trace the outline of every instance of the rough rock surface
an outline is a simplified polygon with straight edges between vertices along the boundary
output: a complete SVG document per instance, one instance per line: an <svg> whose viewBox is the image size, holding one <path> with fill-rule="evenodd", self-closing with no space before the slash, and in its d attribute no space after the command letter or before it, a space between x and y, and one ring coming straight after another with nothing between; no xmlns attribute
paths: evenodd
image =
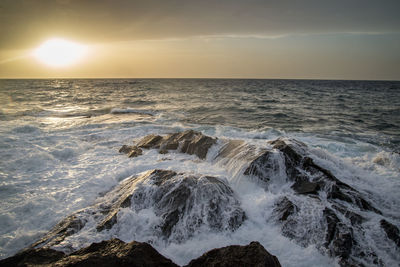
<svg viewBox="0 0 400 267"><path fill-rule="evenodd" d="M394 225L383 219L380 222L381 227L382 227L387 235L387 237L393 241L394 241L398 248L399 246L400 248L400 230Z"/></svg>
<svg viewBox="0 0 400 267"><path fill-rule="evenodd" d="M174 133L164 136L155 135L151 134L144 137L136 143L136 147L140 148L151 149L149 148L158 149L161 154L168 153L169 150L178 150L183 153L186 153L191 155L196 154L200 159L205 159L208 151L210 147L216 143L216 139L202 134L202 133L191 130L189 130L182 132ZM131 146L124 145L120 150L121 153L124 153L126 147L130 147Z"/></svg>
<svg viewBox="0 0 400 267"><path fill-rule="evenodd" d="M223 267L239 266L270 267L279 267L281 266L277 258L266 251L260 243L256 242L252 242L246 246L240 246L236 245L212 250L204 254L200 257L191 261L186 267L218 266Z"/></svg>
<svg viewBox="0 0 400 267"><path fill-rule="evenodd" d="M291 187L296 194L288 194L276 201L272 219L281 225L282 234L304 246L315 245L325 254L338 258L341 265L346 266L352 264L356 265L363 264L357 260L366 255L370 258L366 262L373 264L380 263L373 247L368 247L367 239L363 240L363 245L357 242L355 236L360 240L364 238L364 230L361 226L366 219L360 214L370 212L380 215L382 213L368 201L360 191L341 181L328 170L314 162L310 155L308 146L296 140L279 138L268 143L270 145L260 149L239 140L229 140L223 145L216 158L217 161L222 159L224 164L229 165L231 160L245 159L248 163L243 170L243 174L256 181L267 190L269 186L275 179L284 177L284 181L278 181L282 183L292 183ZM388 236L396 236L392 227L386 227L392 230Z"/></svg>
<svg viewBox="0 0 400 267"><path fill-rule="evenodd" d="M170 260L161 255L150 244L133 241L129 243L125 243L118 239L111 239L111 240L94 243L87 247L79 250L67 255L62 252L51 249L44 248L36 249L28 249L6 259L0 260L0 266L8 267L29 266L67 267L78 266L93 266L100 267L104 266L139 267L163 266L168 267L178 266ZM262 245L257 242L252 242L246 246L239 246L235 245L211 250L207 252L197 259L192 260L187 266L227 266L258 266L279 267L281 266L277 258L266 251Z"/></svg>
<svg viewBox="0 0 400 267"><path fill-rule="evenodd" d="M201 176L189 175L168 170L154 170L124 180L116 187L98 200L97 204L79 211L63 220L41 239L33 244L32 248L53 246L63 242L66 238L79 232L89 220L95 221L97 231L111 229L118 221L118 212L123 208L130 208L136 212L145 209L152 208L161 221L156 225L154 230L159 237L164 239L168 242L182 242L191 236L201 227L207 227L212 231L235 231L242 223L246 217L232 189L221 179L210 176Z"/></svg>
<svg viewBox="0 0 400 267"><path fill-rule="evenodd" d="M0 266L8 267L23 266L77 266L95 266L99 267L118 266L124 267L133 266L159 266L172 267L177 265L157 252L150 244L133 241L134 242L126 243L118 239L112 239L98 243L94 243L87 247L79 250L67 255L62 252L47 248L31 249L21 252L9 258L0 261Z"/></svg>

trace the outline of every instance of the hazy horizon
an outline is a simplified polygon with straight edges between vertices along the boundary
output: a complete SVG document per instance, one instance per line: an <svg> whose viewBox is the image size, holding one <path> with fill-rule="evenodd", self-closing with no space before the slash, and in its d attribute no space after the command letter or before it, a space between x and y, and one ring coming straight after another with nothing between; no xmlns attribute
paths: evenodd
<svg viewBox="0 0 400 267"><path fill-rule="evenodd" d="M400 18L398 14L400 3L392 0L382 1L337 1L333 2L309 1L210 1L164 1L154 0L145 2L121 0L116 1L70 0L18 1L4 0L0 5L1 40L0 45L0 78L217 78L294 79L359 80L400 80ZM45 43L56 38L77 44L73 50L60 53L63 44L57 43L55 50L50 53L48 47L42 47ZM84 53L78 53L74 49L85 47ZM41 54L37 55L41 46Z"/></svg>

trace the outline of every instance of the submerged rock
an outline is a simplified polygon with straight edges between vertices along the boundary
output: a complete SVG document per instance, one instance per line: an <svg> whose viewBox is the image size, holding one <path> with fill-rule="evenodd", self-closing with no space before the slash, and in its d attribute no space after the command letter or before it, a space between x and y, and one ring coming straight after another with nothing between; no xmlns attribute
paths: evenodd
<svg viewBox="0 0 400 267"><path fill-rule="evenodd" d="M150 233L169 242L181 242L186 240L202 227L211 231L234 231L242 224L246 217L232 189L221 179L210 176L198 176L166 170L153 170L124 180L119 185L102 197L98 199L97 204L79 211L63 220L41 239L33 244L32 248L53 246L61 243L70 236L78 234L88 221L95 222L95 230L102 231L113 228L118 222L118 216L121 209L128 208L137 213L145 209L151 209L159 219L157 224L149 228Z"/></svg>
<svg viewBox="0 0 400 267"><path fill-rule="evenodd" d="M192 261L185 267L219 266L221 267L242 266L267 267L279 267L281 266L276 256L269 254L260 243L256 242L251 242L250 244L245 246L241 246L235 245L212 250L204 254L200 257Z"/></svg>
<svg viewBox="0 0 400 267"><path fill-rule="evenodd" d="M87 247L76 251L68 255L62 252L47 248L31 249L26 250L6 259L0 260L0 266L8 267L23 266L41 266L56 267L89 266L106 267L110 266L131 267L159 267L171 267L178 266L169 259L160 254L150 245L146 243L133 241L128 244L116 238L98 243L94 243ZM193 267L198 266L230 266L257 266L279 267L281 266L276 256L269 254L259 242L252 242L246 246L234 245L216 249L207 252L200 257L191 261L187 266Z"/></svg>

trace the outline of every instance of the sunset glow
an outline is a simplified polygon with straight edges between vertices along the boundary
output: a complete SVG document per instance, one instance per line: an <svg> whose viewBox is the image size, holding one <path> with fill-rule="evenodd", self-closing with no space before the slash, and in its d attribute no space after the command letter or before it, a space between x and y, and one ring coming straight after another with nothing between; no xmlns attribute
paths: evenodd
<svg viewBox="0 0 400 267"><path fill-rule="evenodd" d="M73 42L62 39L52 39L45 42L33 51L33 56L39 61L47 65L54 67L63 67L75 64L79 62L83 58L87 51L87 47L83 45Z"/></svg>

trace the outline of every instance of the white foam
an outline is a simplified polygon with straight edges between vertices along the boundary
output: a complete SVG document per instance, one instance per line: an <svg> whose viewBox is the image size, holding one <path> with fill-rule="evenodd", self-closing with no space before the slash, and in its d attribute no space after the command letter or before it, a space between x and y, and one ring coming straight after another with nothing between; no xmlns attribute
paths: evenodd
<svg viewBox="0 0 400 267"><path fill-rule="evenodd" d="M60 220L79 209L91 205L100 194L105 192L130 175L157 168L215 176L228 179L249 219L234 233L224 232L220 233L202 232L182 243L168 243L158 239L151 230L151 226L157 223L159 219L150 208L135 212L124 208L118 216L125 222L117 229L97 233L89 222L79 235L70 236L63 245L76 248L114 236L126 241L136 240L150 242L163 254L179 264L185 264L192 259L213 248L234 244L247 244L252 241L258 241L271 253L277 256L283 266L333 266L337 264L334 260L322 255L312 246L302 247L291 240L281 235L278 227L268 220L274 201L288 191L282 179L284 175L277 173L274 177L280 177L268 193L252 182L239 175L244 163L233 162L229 165L218 164L212 160L216 150L215 146L210 152L206 161L199 160L197 157L174 152L164 155L159 154L156 150L144 150L143 156L132 159L118 153L119 147L123 144L131 144L133 140L150 133L163 134L192 128L220 138L243 139L254 145L261 145L277 137L283 133L269 129L262 131L246 131L231 127L215 126L184 125L177 123L170 125L168 121L158 120L156 124L138 124L128 127L124 125L89 125L85 127L70 125L62 129L41 129L35 124L30 125L25 122L13 121L21 124L1 130L0 193L1 204L0 211L0 258L12 255L36 240ZM318 163L327 168L345 182L361 189L375 203L396 222L399 223L400 203L397 196L400 191L399 157L378 147L360 142L346 143L311 136L284 134L285 136L294 137L312 147L311 155ZM380 219L371 216L371 242L378 242L383 234L373 223ZM389 255L380 255L389 263L393 262L393 256L388 251Z"/></svg>

